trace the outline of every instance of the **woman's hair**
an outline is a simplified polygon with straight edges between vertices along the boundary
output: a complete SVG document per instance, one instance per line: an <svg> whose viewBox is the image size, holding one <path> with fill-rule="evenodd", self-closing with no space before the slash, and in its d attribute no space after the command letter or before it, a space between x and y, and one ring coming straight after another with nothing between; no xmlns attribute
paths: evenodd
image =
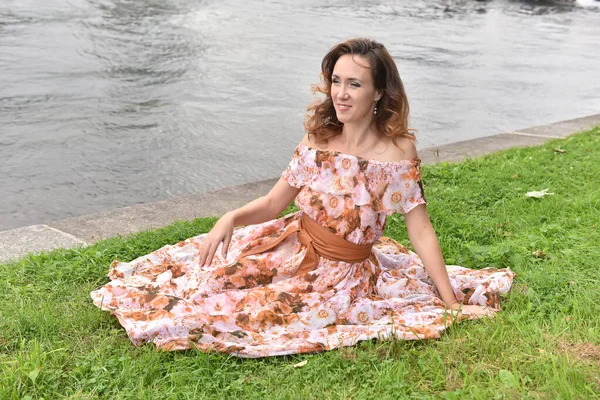
<svg viewBox="0 0 600 400"><path fill-rule="evenodd" d="M397 145L396 140L403 137L408 138L414 141L414 130L408 127L409 103L397 67L392 57L382 44L372 40L363 38L354 38L341 43L332 48L322 60L321 85L313 85L313 94L318 92L325 95L324 100L318 100L308 107L305 122L305 128L309 136L314 135L316 143L327 143L329 139L341 134L343 125L337 118L335 108L331 96L332 75L335 64L341 56L348 54L361 56L366 59L369 63L375 88L381 92L382 96L377 105L377 112L374 116L377 130L391 138L393 143Z"/></svg>

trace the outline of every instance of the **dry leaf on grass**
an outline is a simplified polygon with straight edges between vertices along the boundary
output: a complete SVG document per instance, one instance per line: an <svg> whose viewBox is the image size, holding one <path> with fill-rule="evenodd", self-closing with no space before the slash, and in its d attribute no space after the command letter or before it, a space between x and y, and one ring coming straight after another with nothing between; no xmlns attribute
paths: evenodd
<svg viewBox="0 0 600 400"><path fill-rule="evenodd" d="M541 198L547 195L552 195L555 193L548 193L549 188L539 191L534 191L528 192L524 195L528 197Z"/></svg>
<svg viewBox="0 0 600 400"><path fill-rule="evenodd" d="M532 251L532 256L533 255L538 258L547 258L547 253L539 249L533 252Z"/></svg>
<svg viewBox="0 0 600 400"><path fill-rule="evenodd" d="M293 365L294 368L299 368L305 366L308 362L308 360L305 360L303 361Z"/></svg>
<svg viewBox="0 0 600 400"><path fill-rule="evenodd" d="M554 151L558 153L566 153L566 150L559 148L553 148Z"/></svg>

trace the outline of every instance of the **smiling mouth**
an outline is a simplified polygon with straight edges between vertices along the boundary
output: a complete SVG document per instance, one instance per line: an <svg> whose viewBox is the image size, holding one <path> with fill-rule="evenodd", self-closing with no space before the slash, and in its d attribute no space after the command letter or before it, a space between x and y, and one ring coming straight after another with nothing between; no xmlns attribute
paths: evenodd
<svg viewBox="0 0 600 400"><path fill-rule="evenodd" d="M351 107L351 106L346 104L342 104L338 103L337 105L339 110L342 111L346 111L350 109Z"/></svg>

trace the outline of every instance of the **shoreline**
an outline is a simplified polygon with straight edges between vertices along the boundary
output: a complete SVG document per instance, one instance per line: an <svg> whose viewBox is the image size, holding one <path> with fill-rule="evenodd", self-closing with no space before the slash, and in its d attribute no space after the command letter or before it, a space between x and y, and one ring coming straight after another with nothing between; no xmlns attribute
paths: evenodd
<svg viewBox="0 0 600 400"><path fill-rule="evenodd" d="M56 249L90 245L98 241L119 235L126 235L150 229L157 229L168 225L178 220L191 220L197 218L218 216L233 208L236 208L254 199L267 193L280 177L270 179L198 194L182 196L160 201L119 208L114 210L61 220L48 224L32 225L0 232L0 264L14 261L30 253L37 253ZM550 140L564 138L581 131L588 130L600 125L600 114L587 116L493 135L420 150L419 155L424 165L442 162L456 162L469 158L473 158L511 148L540 145Z"/></svg>

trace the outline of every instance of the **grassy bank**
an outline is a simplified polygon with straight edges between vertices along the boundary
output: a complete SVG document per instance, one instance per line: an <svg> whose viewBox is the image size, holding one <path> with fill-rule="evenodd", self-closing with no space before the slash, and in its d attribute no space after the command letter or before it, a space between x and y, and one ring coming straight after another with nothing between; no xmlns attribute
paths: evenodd
<svg viewBox="0 0 600 400"><path fill-rule="evenodd" d="M428 208L448 264L458 264L473 268L510 266L518 275L513 289L503 302L503 311L493 320L469 321L453 326L440 340L413 342L362 342L359 346L318 354L247 360L192 351L165 353L155 351L153 344L134 348L115 318L93 306L88 292L107 282L106 273L113 258L127 261L163 246L209 230L216 218L176 223L168 227L131 236L106 240L84 249L60 250L0 266L0 398L158 398L162 399L231 398L429 398L600 398L600 184L600 128L562 140L550 142L541 147L516 149L457 164L442 164L424 168ZM387 235L406 243L407 239L401 215L390 217ZM537 199L524 196L526 192L548 188L554 194ZM305 359L308 363L299 369L292 366Z"/></svg>

